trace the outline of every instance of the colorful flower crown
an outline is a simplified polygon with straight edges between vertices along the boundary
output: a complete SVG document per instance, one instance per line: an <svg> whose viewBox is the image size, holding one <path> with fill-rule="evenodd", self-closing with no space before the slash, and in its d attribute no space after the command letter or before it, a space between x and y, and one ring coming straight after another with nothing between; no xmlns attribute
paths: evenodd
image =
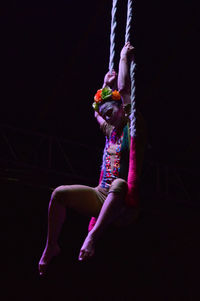
<svg viewBox="0 0 200 301"><path fill-rule="evenodd" d="M94 101L93 105L92 105L95 111L99 112L99 104L104 101L109 99L110 97L110 100L120 100L121 98L120 93L116 90L112 91L112 89L110 87L106 86L105 88L101 89L98 90L94 97Z"/></svg>

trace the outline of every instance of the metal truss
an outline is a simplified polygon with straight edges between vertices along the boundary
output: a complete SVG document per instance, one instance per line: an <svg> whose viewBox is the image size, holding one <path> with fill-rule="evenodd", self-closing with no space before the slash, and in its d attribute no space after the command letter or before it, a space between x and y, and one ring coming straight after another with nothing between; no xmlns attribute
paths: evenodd
<svg viewBox="0 0 200 301"><path fill-rule="evenodd" d="M0 176L14 179L19 178L30 182L33 181L51 186L58 183L63 183L62 178L68 184L78 183L95 186L98 182L98 176L100 168L102 154L102 150L94 147L50 135L33 132L29 130L19 129L10 126L0 125ZM144 168L141 181L141 192L145 197L152 196L157 198L166 200L170 199L181 200L187 202L191 202L192 200L199 201L200 198L199 191L197 191L198 183L197 171L193 168L180 167L174 164L167 164L149 159L144 164Z"/></svg>
<svg viewBox="0 0 200 301"><path fill-rule="evenodd" d="M197 170L194 166L192 167L183 167L179 165L163 163L156 161L149 160L145 162L142 177L141 192L146 198L149 194L159 199L166 200L175 200L188 203L194 202L198 203L200 200L200 195L197 186L198 177Z"/></svg>
<svg viewBox="0 0 200 301"><path fill-rule="evenodd" d="M36 176L47 175L54 177L64 177L68 183L81 182L85 184L95 185L95 181L94 174L98 172L96 164L101 157L101 151L97 148L76 142L54 136L8 126L2 125L0 127L0 169L1 175L18 176L16 177L26 178L26 176L31 174ZM90 167L88 169L88 159L90 163Z"/></svg>

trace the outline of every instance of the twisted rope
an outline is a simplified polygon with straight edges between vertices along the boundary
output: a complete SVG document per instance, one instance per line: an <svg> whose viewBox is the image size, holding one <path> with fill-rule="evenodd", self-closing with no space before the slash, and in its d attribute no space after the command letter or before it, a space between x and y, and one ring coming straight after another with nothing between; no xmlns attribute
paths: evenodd
<svg viewBox="0 0 200 301"><path fill-rule="evenodd" d="M135 64L132 60L130 68L131 86L131 124L130 128L131 128L130 134L131 132L131 137L135 137L136 133L136 121L135 112L136 114L135 105L135 81L134 77L135 73ZM114 68L115 45L115 29L117 24L116 20L117 0L113 0L111 25L110 44L110 52L109 69L110 73ZM132 16L132 0L128 0L127 19L126 29L125 42L130 41L130 35ZM91 231L94 226L96 222L96 218L92 217L89 224L88 230ZM134 169L136 167L132 166L134 172L136 172ZM134 159L132 157L131 162L133 163ZM134 178L130 180L133 182ZM131 188L129 190L132 194ZM133 178L133 175L129 176ZM135 152L132 155L134 156ZM134 191L135 193L135 188ZM137 203L137 198L136 201Z"/></svg>
<svg viewBox="0 0 200 301"><path fill-rule="evenodd" d="M130 120L131 118L130 131L131 137L135 137L136 135L136 115L135 92L135 71L136 65L134 61L132 61L130 66L130 70L131 88L131 113ZM130 41L131 31L131 25L133 14L133 7L132 0L128 0L127 11L127 21L126 26L125 43L129 41Z"/></svg>
<svg viewBox="0 0 200 301"><path fill-rule="evenodd" d="M130 41L131 28L132 16L133 16L132 11L133 11L132 4L132 0L128 0L127 9L127 17L126 28L125 39L125 43L129 41Z"/></svg>
<svg viewBox="0 0 200 301"><path fill-rule="evenodd" d="M110 42L110 53L109 68L110 73L114 68L114 64L115 48L115 29L117 24L116 19L117 4L117 0L113 0L112 10L111 15L111 25Z"/></svg>

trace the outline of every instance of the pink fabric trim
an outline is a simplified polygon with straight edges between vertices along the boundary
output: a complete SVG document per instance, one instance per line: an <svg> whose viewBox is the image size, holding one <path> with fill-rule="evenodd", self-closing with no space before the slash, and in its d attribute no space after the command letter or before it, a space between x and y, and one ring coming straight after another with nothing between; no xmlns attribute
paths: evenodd
<svg viewBox="0 0 200 301"><path fill-rule="evenodd" d="M103 176L103 170L101 170L99 181L99 185L102 180Z"/></svg>
<svg viewBox="0 0 200 301"><path fill-rule="evenodd" d="M128 184L128 190L127 195L125 201L127 205L131 206L138 207L139 203L139 197L137 181L138 182L137 176L136 155L136 139L135 137L131 137L130 149L129 162L129 169L127 182Z"/></svg>
<svg viewBox="0 0 200 301"><path fill-rule="evenodd" d="M88 228L89 233L93 228L96 222L96 218L94 217L93 216L90 220Z"/></svg>

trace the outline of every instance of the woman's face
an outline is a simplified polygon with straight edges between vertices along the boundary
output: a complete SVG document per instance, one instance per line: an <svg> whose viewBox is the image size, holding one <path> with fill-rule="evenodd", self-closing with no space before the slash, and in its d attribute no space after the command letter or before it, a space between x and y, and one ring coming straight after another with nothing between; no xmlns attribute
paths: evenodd
<svg viewBox="0 0 200 301"><path fill-rule="evenodd" d="M100 106L99 112L102 117L110 124L114 126L116 126L120 124L123 119L124 115L124 113L122 107L123 106L117 106L119 105L110 102L106 102Z"/></svg>

